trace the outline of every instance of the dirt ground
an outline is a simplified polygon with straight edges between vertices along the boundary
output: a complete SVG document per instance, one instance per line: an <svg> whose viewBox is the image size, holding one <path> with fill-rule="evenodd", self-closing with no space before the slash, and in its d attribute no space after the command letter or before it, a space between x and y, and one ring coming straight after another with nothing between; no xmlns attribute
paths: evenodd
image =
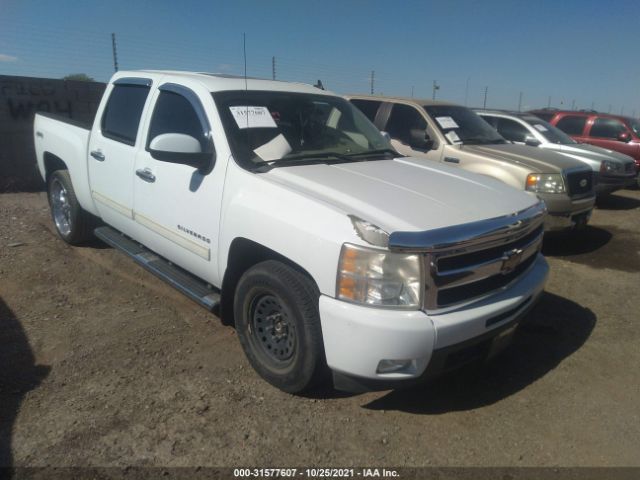
<svg viewBox="0 0 640 480"><path fill-rule="evenodd" d="M518 332L513 346L479 370L461 372L412 390L347 395L328 390L303 398L281 393L257 377L245 359L233 329L127 259L124 255L98 243L84 248L69 247L54 235L44 194L0 194L0 465L31 466L368 466L640 466L640 330L638 325L640 274L640 190L626 190L600 202L589 227L575 238L562 235L546 238L544 250L552 268L546 294Z"/></svg>

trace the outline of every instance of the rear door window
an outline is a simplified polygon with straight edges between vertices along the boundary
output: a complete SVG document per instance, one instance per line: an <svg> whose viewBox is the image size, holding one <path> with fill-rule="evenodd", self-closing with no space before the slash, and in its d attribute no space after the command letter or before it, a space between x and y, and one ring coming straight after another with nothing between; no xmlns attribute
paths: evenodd
<svg viewBox="0 0 640 480"><path fill-rule="evenodd" d="M419 111L415 108L411 106L402 104L394 104L388 121L386 127L387 133L393 138L407 144L411 143L411 130L417 130L426 131L427 127L427 122Z"/></svg>
<svg viewBox="0 0 640 480"><path fill-rule="evenodd" d="M130 145L134 145L136 139L142 113L150 88L149 86L140 85L116 84L112 90L101 121L101 127L102 135L108 138Z"/></svg>
<svg viewBox="0 0 640 480"><path fill-rule="evenodd" d="M527 135L530 135L530 133L526 127L515 121L505 118L500 118L498 124L498 131L502 136L508 140L515 142L524 142Z"/></svg>
<svg viewBox="0 0 640 480"><path fill-rule="evenodd" d="M590 131L590 136L604 138L617 139L618 135L623 132L627 132L626 126L620 121L616 119L599 117L595 119Z"/></svg>
<svg viewBox="0 0 640 480"><path fill-rule="evenodd" d="M583 133L587 118L586 116L567 115L563 117L557 122L556 126L561 130L570 135L582 135Z"/></svg>
<svg viewBox="0 0 640 480"><path fill-rule="evenodd" d="M349 101L354 105L373 123L374 123L378 110L382 102L378 101L358 99L353 99Z"/></svg>

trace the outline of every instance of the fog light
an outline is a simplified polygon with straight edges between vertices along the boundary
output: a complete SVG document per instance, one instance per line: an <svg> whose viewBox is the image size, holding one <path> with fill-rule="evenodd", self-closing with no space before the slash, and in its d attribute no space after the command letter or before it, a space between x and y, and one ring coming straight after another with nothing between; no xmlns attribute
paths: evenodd
<svg viewBox="0 0 640 480"><path fill-rule="evenodd" d="M385 359L380 361L377 367L376 373L380 374L399 373L411 373L415 372L416 368L416 364L415 360L395 360Z"/></svg>

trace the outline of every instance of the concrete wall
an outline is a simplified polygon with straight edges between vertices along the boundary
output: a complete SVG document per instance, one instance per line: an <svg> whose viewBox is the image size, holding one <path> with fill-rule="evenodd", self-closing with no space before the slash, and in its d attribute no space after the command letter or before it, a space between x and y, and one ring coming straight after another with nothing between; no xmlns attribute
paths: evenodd
<svg viewBox="0 0 640 480"><path fill-rule="evenodd" d="M81 121L92 121L106 84L95 82L69 81L53 79L11 76L0 76L0 192L9 191L32 191L42 189L44 186L37 170L33 141L33 120L36 110L60 114Z"/></svg>

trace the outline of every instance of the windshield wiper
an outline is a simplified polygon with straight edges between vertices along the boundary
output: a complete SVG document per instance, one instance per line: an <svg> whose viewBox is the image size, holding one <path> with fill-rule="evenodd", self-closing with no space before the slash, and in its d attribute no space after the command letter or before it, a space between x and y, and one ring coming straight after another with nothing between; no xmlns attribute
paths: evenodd
<svg viewBox="0 0 640 480"><path fill-rule="evenodd" d="M325 152L321 153L311 153L292 155L279 159L267 161L256 162L254 163L255 167L264 167L271 168L280 166L295 165L306 165L320 163L344 163L358 161L350 157L336 152Z"/></svg>
<svg viewBox="0 0 640 480"><path fill-rule="evenodd" d="M329 164L346 163L361 162L369 160L368 158L357 158L364 155L371 156L386 154L391 154L395 157L402 157L403 155L398 154L395 150L387 148L349 154L343 154L335 152L306 153L302 154L292 155L279 159L254 163L256 170L263 171L282 166L303 165L308 165L322 163Z"/></svg>
<svg viewBox="0 0 640 480"><path fill-rule="evenodd" d="M483 145L498 144L502 144L506 143L506 141L502 139L490 139L483 137L471 137L463 140L464 145L465 144L474 144Z"/></svg>
<svg viewBox="0 0 640 480"><path fill-rule="evenodd" d="M392 149L388 148L383 148L379 149L376 149L362 152L354 153L346 155L346 156L351 158L355 157L364 156L375 156L385 154L391 154L394 158L398 157L403 157L405 156L398 153L398 152Z"/></svg>

